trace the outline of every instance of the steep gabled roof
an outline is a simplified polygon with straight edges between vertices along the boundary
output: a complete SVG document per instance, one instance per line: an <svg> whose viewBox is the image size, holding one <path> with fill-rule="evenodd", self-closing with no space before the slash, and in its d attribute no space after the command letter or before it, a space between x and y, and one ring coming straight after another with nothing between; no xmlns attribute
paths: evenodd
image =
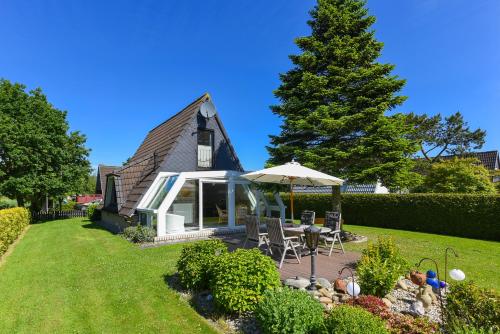
<svg viewBox="0 0 500 334"><path fill-rule="evenodd" d="M108 166L100 164L97 169L96 188L95 193L98 194L103 194L106 190L106 183L107 179L106 175L111 173L115 170L121 168L117 166Z"/></svg>
<svg viewBox="0 0 500 334"><path fill-rule="evenodd" d="M161 164L176 145L179 139L190 122L196 116L200 106L203 102L210 98L209 94L204 94L173 116L150 131L129 162L114 173L119 174L117 188L118 213L124 216L133 216L137 204L145 192L151 185L158 173Z"/></svg>
<svg viewBox="0 0 500 334"><path fill-rule="evenodd" d="M484 167L490 170L500 169L500 158L499 153L496 149L492 151L478 152L472 152L460 155L443 156L440 158L447 159L451 159L455 157L473 157L478 159Z"/></svg>

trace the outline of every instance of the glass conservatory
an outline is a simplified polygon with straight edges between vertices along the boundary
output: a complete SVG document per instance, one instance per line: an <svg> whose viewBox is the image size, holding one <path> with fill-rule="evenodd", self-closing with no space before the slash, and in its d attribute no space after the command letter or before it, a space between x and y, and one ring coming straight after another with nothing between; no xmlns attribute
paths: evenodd
<svg viewBox="0 0 500 334"><path fill-rule="evenodd" d="M160 172L138 205L139 220L142 225L152 226L156 229L158 237L174 234L199 231L206 229L235 229L244 224L244 217L249 214L270 216L272 209L276 210L276 206L271 205L259 191L252 188L249 181L240 177L242 173L234 171L205 171L201 172L186 172L178 173ZM278 211L284 212L284 204L280 201Z"/></svg>

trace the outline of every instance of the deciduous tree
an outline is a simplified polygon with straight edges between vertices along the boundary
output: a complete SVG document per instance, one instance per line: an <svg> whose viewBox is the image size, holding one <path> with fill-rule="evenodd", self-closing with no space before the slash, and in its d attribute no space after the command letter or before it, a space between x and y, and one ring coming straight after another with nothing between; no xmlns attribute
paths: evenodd
<svg viewBox="0 0 500 334"><path fill-rule="evenodd" d="M26 86L16 83L12 83L6 80L0 80L0 192L12 198L16 198L20 207L29 201L33 209L39 209L45 196L56 198L75 191L82 186L90 172L90 164L88 160L89 149L85 147L86 137L77 131L70 133L65 111L57 110L49 101L39 88L26 93Z"/></svg>
<svg viewBox="0 0 500 334"><path fill-rule="evenodd" d="M474 149L480 149L485 141L486 131L479 129L471 130L467 122L465 122L461 113L459 112L444 118L439 114L431 117L427 115L417 115L412 113L408 115L409 123L413 126L414 130L411 137L419 143L421 153L426 160L433 162L438 160L443 154L452 155L460 155L469 152Z"/></svg>
<svg viewBox="0 0 500 334"><path fill-rule="evenodd" d="M492 194L496 192L495 186L491 180L490 173L485 167L481 165L479 160L474 158L466 158L462 159L455 158L446 160L433 163L430 167L429 173L425 177L425 179L420 191L424 192L441 193L490 193Z"/></svg>

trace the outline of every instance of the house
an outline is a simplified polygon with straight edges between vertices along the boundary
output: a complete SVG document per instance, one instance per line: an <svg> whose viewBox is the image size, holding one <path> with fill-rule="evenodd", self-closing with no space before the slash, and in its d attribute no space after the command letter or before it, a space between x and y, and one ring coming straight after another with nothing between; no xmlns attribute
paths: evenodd
<svg viewBox="0 0 500 334"><path fill-rule="evenodd" d="M500 155L498 150L491 150L493 151L478 152L474 152L466 153L461 155L457 155L441 156L440 159L451 159L457 157L462 158L466 157L470 158L470 157L478 159L483 166L491 172L500 170ZM493 182L500 182L500 176L496 175L491 177Z"/></svg>
<svg viewBox="0 0 500 334"><path fill-rule="evenodd" d="M347 182L341 186L341 193L350 194L388 194L390 190L379 182L366 184L350 184ZM298 186L294 186L294 193L300 193L323 194L331 194L332 192L331 187L327 186L323 187L312 187Z"/></svg>
<svg viewBox="0 0 500 334"><path fill-rule="evenodd" d="M155 228L157 232L157 240L166 240L169 236L204 231L227 233L241 229L244 215L270 209L266 199L257 190L251 189L249 181L240 177L244 172L241 164L209 94L204 94L173 116L150 131L128 163L122 167L99 165L98 187L104 190L104 200L102 208L102 223L109 228L119 231L131 224L137 223Z"/></svg>

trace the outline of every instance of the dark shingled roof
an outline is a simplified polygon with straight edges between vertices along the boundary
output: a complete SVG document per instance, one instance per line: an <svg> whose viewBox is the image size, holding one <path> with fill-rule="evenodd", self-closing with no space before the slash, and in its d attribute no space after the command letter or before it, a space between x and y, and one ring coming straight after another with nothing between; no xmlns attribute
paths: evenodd
<svg viewBox="0 0 500 334"><path fill-rule="evenodd" d="M443 156L440 158L447 159L451 159L455 157L473 157L478 159L484 167L490 170L495 170L500 168L500 159L499 152L496 150L492 151L478 152L472 152L460 155Z"/></svg>
<svg viewBox="0 0 500 334"><path fill-rule="evenodd" d="M158 173L161 164L176 145L179 139L193 118L197 115L200 105L205 101L210 98L209 94L204 94L179 112L150 131L129 162L124 166L113 171L119 176L116 179L117 198L118 204L118 214L125 216L132 216L138 203L146 191L151 185Z"/></svg>

